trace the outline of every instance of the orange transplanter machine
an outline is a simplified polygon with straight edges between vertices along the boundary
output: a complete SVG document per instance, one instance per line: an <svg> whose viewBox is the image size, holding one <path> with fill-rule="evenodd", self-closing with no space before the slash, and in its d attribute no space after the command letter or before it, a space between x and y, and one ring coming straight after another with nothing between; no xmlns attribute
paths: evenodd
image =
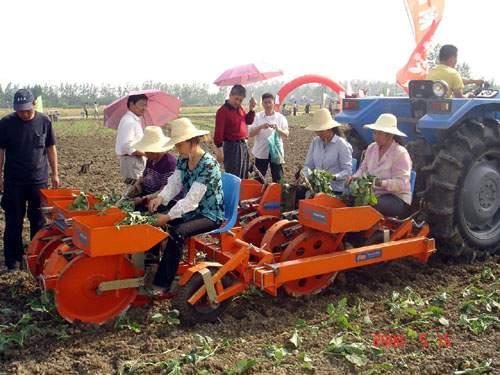
<svg viewBox="0 0 500 375"><path fill-rule="evenodd" d="M296 220L287 220L275 212L271 215L257 214L243 227L237 222L247 201L256 198L256 208L265 202L280 201L281 192L262 185L243 181L241 191L236 197L237 202L224 202L229 208L226 212L227 223L219 230L186 240L186 250L178 272L180 277L172 304L180 313L181 320L187 324L217 321L231 300L252 285L275 297L280 289L294 297L315 294L332 284L338 272L405 257L413 257L424 263L435 250L434 239L428 238L429 228L425 223L418 224L411 218L400 220L384 217L372 206L348 207L339 199L320 193L313 198L300 201ZM116 208L99 214L86 214L72 217L69 222L71 230L62 233L63 238L49 256L44 259L39 276L43 289L54 289L56 306L60 314L67 320L101 324L114 318L144 297L144 270L143 253L168 238L168 234L148 224L116 226L126 215ZM236 221L236 226L226 225Z"/></svg>

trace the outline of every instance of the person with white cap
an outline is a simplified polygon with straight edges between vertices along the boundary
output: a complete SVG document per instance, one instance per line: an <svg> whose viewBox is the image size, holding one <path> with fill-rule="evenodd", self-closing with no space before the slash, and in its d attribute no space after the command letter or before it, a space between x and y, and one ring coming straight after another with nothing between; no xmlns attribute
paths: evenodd
<svg viewBox="0 0 500 375"><path fill-rule="evenodd" d="M184 197L178 201L167 213L158 215L156 225L161 226L168 225L169 238L152 285L159 291L165 291L169 289L175 277L182 254L185 239L195 235L208 232L219 227L224 222L224 212L221 169L219 165L213 156L203 150L201 143L203 139L209 132L197 129L188 118L181 118L171 122L171 138L166 147L175 147L179 154L175 171L169 179L165 188L160 192L158 196L149 202L149 210L155 213L160 205L166 205L182 191Z"/></svg>
<svg viewBox="0 0 500 375"><path fill-rule="evenodd" d="M44 218L40 210L41 204L40 189L47 188L48 184L50 165L52 188L58 188L59 184L57 153L55 135L50 119L42 113L37 112L34 106L35 98L29 90L21 89L14 94L14 112L0 119L0 189L3 193L1 205L5 213L5 223L4 242L5 264L8 270L18 270L21 266L24 249L22 232L26 208L30 226L31 239L41 229L45 222Z"/></svg>
<svg viewBox="0 0 500 375"><path fill-rule="evenodd" d="M366 125L363 127L373 130L373 136L375 141L368 146L363 160L358 170L352 177L359 177L365 174L376 176L374 187L374 192L378 199L378 203L374 207L385 216L394 217L406 217L412 200L412 196L410 184L410 178L412 166L412 162L409 154L405 147L398 143L398 137L406 137L406 134L399 130L397 126L397 118L392 114L385 113L380 115L375 123Z"/></svg>
<svg viewBox="0 0 500 375"><path fill-rule="evenodd" d="M135 184L133 193L137 194L133 199L137 209L141 211L147 210L146 206L151 199L155 198L158 194L167 184L169 178L174 172L176 168L176 157L168 152L173 146L167 147L166 144L171 140L163 134L163 130L157 126L149 126L144 129L144 136L137 142L132 144L131 147L141 152L145 153L147 160L145 169L143 174Z"/></svg>
<svg viewBox="0 0 500 375"><path fill-rule="evenodd" d="M334 193L341 194L344 192L346 178L352 175L352 147L344 138L340 130L340 124L333 119L328 109L323 108L313 114L312 123L305 130L314 131L316 135L311 142L304 166L311 170L319 169L327 171L333 174L333 179L331 183Z"/></svg>

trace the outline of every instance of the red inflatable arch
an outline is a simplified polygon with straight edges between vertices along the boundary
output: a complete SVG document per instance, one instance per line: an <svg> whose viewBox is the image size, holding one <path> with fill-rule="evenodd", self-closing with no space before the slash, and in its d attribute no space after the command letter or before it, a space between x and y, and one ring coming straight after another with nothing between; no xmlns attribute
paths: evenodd
<svg viewBox="0 0 500 375"><path fill-rule="evenodd" d="M316 83L324 85L328 87L334 91L338 94L345 91L344 87L338 83L330 79L323 76L317 75L305 75L297 78L285 84L279 91L276 98L279 98L279 103L276 104L275 110L279 112L281 104L283 104L288 94L297 88L305 84Z"/></svg>

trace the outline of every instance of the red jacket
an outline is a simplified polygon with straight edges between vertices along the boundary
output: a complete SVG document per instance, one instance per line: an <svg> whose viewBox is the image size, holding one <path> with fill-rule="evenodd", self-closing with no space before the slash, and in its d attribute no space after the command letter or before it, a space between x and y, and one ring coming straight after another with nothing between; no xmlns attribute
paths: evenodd
<svg viewBox="0 0 500 375"><path fill-rule="evenodd" d="M218 110L216 114L214 138L214 142L217 147L221 147L224 141L240 141L248 138L248 131L247 126L253 123L255 117L255 113L253 110L246 114L242 107L236 108L234 107L226 101Z"/></svg>

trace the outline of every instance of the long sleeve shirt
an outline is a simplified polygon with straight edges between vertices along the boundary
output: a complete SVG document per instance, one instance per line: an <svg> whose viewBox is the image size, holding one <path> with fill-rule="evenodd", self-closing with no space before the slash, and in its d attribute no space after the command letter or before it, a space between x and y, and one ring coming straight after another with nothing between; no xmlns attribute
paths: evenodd
<svg viewBox="0 0 500 375"><path fill-rule="evenodd" d="M379 146L374 142L368 146L363 160L358 170L353 177L358 177L364 174L370 174L382 180L381 187L375 187L374 191L377 196L384 194L390 193L395 195L401 199L409 205L411 205L412 197L410 183L410 177L412 166L412 162L407 149L394 141L380 159L379 154Z"/></svg>
<svg viewBox="0 0 500 375"><path fill-rule="evenodd" d="M335 192L343 192L345 189L345 179L352 174L352 146L343 138L334 135L331 141L326 145L319 137L315 137L311 142L304 166L312 170L317 169L327 171L335 175L335 180L331 182L332 188Z"/></svg>
<svg viewBox="0 0 500 375"><path fill-rule="evenodd" d="M142 119L134 114L133 112L129 111L121 118L117 131L117 134L115 147L115 151L117 155L121 156L126 155L130 155L136 151L131 145L136 142L140 140L143 136L143 126Z"/></svg>
<svg viewBox="0 0 500 375"><path fill-rule="evenodd" d="M179 158L177 162L176 170L168 180L167 184L158 196L162 198L162 204L166 205L182 191L185 198L179 199L169 212L170 219L182 218L188 220L198 215L202 215L215 222L220 223L224 222L224 211L222 185L221 172L218 164L211 155L205 153L193 170L189 170L188 165L188 160Z"/></svg>
<svg viewBox="0 0 500 375"><path fill-rule="evenodd" d="M234 108L227 100L218 110L216 114L214 138L214 143L217 147L221 147L224 141L240 141L248 138L248 132L247 125L254 123L255 113L253 110L246 113L242 107Z"/></svg>
<svg viewBox="0 0 500 375"><path fill-rule="evenodd" d="M193 211L197 209L201 200L207 191L207 186L198 182L194 182L190 189L184 198L179 200L171 209L169 212L170 219L176 219L181 217L185 214ZM159 194L162 199L163 204L166 205L176 197L181 192L183 188L181 176L181 171L177 169L169 179L167 184Z"/></svg>

